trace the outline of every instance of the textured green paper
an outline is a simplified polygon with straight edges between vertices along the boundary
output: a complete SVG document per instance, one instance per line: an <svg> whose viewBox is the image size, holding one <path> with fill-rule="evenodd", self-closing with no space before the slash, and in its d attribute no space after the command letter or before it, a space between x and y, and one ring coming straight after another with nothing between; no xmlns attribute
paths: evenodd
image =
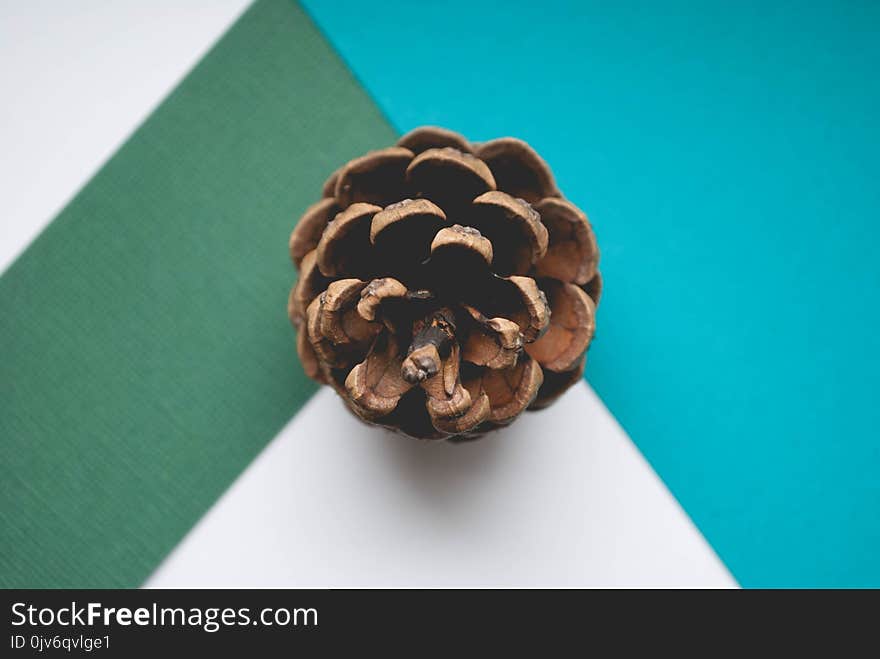
<svg viewBox="0 0 880 659"><path fill-rule="evenodd" d="M295 275L287 254L287 238L297 215L318 197L322 181L341 161L393 141L395 134L295 2L267 0L255 4L0 280L0 377L0 587L128 587L138 585L315 390L296 361L293 332L286 317L286 297Z"/></svg>

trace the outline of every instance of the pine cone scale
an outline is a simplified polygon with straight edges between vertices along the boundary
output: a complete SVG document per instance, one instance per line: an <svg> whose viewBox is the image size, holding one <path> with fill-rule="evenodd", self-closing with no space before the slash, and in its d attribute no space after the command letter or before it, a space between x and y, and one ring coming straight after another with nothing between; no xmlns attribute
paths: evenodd
<svg viewBox="0 0 880 659"><path fill-rule="evenodd" d="M414 156L413 152L401 147L392 147L373 152L349 162L339 173L335 185L334 194L339 205L345 208L356 202L368 203L383 207L400 200L406 197L405 173Z"/></svg>
<svg viewBox="0 0 880 659"><path fill-rule="evenodd" d="M525 199L529 203L536 202L544 198L561 196L550 168L542 158L524 141L508 137L489 141L479 146L475 151L475 155L487 164L498 181L498 189L506 191L512 196Z"/></svg>
<svg viewBox="0 0 880 659"><path fill-rule="evenodd" d="M329 197L320 200L308 208L298 223L296 229L292 232L289 244L289 249L292 260L298 269L301 265L302 259L311 251L316 248L327 225L336 215L340 209L336 203L335 198Z"/></svg>
<svg viewBox="0 0 880 659"><path fill-rule="evenodd" d="M548 231L548 247L546 255L537 265L535 271L537 276L554 278L562 281L584 285L596 275L599 258L599 252L595 237L586 215L571 203L562 199L548 198L536 203L535 207Z"/></svg>
<svg viewBox="0 0 880 659"><path fill-rule="evenodd" d="M586 350L593 337L595 305L589 296L580 288L574 285L553 280L544 284L550 300L551 310L550 322L546 333L535 341L526 346L526 350L532 358L538 361L545 370L560 372L572 370Z"/></svg>

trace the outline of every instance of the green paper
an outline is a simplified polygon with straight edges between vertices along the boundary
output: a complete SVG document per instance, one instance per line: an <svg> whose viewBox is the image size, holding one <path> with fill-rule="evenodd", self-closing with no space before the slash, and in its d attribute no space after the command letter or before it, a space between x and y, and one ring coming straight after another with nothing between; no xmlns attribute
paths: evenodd
<svg viewBox="0 0 880 659"><path fill-rule="evenodd" d="M287 238L298 215L317 198L326 175L347 159L394 141L394 132L297 4L281 0L262 0L252 7L0 280L0 340L2 344L2 395L0 407L0 587L129 587L138 586L315 390L298 365L285 302L295 274L287 253Z"/></svg>

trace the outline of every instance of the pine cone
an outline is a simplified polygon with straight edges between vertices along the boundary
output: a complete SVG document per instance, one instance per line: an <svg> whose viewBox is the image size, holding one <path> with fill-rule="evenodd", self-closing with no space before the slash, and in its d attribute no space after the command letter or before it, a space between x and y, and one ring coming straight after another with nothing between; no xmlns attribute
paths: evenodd
<svg viewBox="0 0 880 659"><path fill-rule="evenodd" d="M325 182L322 200L308 208L291 235L289 249L300 276L289 297L288 314L297 331L298 353L308 376L334 387L352 412L367 422L382 425L417 438L469 439L512 422L524 410L546 407L581 377L594 329L594 317L601 289L596 240L586 216L560 194L547 164L524 142L508 137L475 145L445 128L421 127L402 137L396 146L371 152L344 165Z"/></svg>

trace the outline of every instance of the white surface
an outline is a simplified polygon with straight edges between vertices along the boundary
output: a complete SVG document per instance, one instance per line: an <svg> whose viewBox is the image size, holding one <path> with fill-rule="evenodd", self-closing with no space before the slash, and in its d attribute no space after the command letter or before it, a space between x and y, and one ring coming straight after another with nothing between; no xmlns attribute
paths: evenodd
<svg viewBox="0 0 880 659"><path fill-rule="evenodd" d="M273 441L150 579L148 586L295 585L612 585L729 586L735 583L663 485L589 388L582 382L551 410L526 417L496 437L465 446L420 445L360 426L346 415L330 390L320 393ZM0 3L0 190L0 271L4 270L173 87L248 4L245 0L126 2L83 0L71 3L33 1Z"/></svg>
<svg viewBox="0 0 880 659"><path fill-rule="evenodd" d="M85 0L66 2L59 0L1 0L0 5L0 165L0 274L163 99L250 2L246 0L127 1Z"/></svg>
<svg viewBox="0 0 880 659"><path fill-rule="evenodd" d="M480 441L458 446L442 443L418 443L358 424L344 409L333 391L325 388L284 429L190 533L146 584L151 587L531 586L734 586L734 581L662 483L588 386L582 381L549 410L524 416L514 425Z"/></svg>

